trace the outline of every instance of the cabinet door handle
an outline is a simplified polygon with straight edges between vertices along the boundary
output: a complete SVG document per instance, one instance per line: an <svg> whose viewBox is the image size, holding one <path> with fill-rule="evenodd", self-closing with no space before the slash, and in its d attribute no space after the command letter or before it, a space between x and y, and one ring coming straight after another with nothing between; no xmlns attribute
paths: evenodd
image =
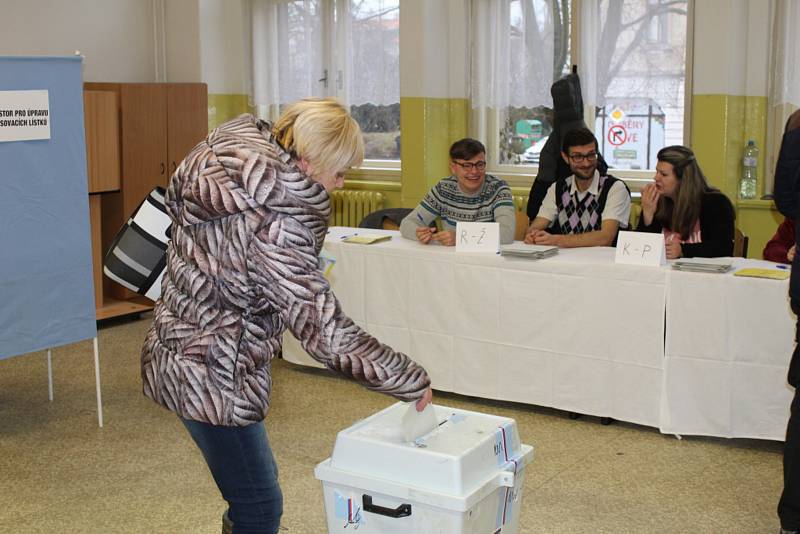
<svg viewBox="0 0 800 534"><path fill-rule="evenodd" d="M165 170L165 165L162 161L160 164L161 173L159 174L164 175L166 168Z"/></svg>

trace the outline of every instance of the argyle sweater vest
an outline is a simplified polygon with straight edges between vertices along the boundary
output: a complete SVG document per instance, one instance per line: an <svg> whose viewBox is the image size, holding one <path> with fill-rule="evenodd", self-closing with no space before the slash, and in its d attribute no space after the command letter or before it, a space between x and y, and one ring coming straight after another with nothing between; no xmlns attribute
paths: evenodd
<svg viewBox="0 0 800 534"><path fill-rule="evenodd" d="M598 185L599 195L594 195L590 193L586 194L582 200L578 200L578 193L571 194L566 180L560 180L556 182L555 196L557 211L557 217L548 230L555 234L578 234L600 230L602 221L602 214L611 187L618 179L610 175L604 176L600 175Z"/></svg>

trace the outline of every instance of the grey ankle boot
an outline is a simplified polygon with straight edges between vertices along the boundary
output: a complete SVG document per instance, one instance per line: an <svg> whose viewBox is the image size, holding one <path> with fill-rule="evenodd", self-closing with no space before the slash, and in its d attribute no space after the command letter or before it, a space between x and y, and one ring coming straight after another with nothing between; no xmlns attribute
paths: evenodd
<svg viewBox="0 0 800 534"><path fill-rule="evenodd" d="M229 519L228 515L228 511L226 510L222 517L222 534L232 534L233 530L233 522Z"/></svg>

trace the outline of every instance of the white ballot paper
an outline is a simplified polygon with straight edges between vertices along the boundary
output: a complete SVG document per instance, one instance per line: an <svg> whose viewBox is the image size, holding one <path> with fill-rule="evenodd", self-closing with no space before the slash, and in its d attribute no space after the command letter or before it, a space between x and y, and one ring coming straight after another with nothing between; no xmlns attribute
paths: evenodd
<svg viewBox="0 0 800 534"><path fill-rule="evenodd" d="M432 404L430 402L421 413L417 411L415 402L411 402L401 420L401 428L403 440L407 442L413 441L436 428L438 424Z"/></svg>

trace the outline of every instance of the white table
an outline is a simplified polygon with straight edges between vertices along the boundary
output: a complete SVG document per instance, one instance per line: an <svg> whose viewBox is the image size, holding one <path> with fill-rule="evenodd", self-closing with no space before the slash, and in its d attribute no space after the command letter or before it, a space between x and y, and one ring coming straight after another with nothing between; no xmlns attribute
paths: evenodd
<svg viewBox="0 0 800 534"><path fill-rule="evenodd" d="M453 248L417 244L394 233L391 241L370 245L343 244L340 237L356 232L385 233L381 231L333 227L326 239L325 251L338 260L330 275L331 284L349 317L380 340L409 355L428 369L435 389L495 399L515 401L644 424L672 433L724 435L781 439L789 407L785 374L793 336L793 315L785 308L787 283L719 275L674 272L669 269L614 264L614 249L604 247L564 250L551 259L533 261L492 255L456 253ZM288 334L284 343L284 358L291 362L318 366ZM718 321L747 322L748 330L706 323L711 308L727 312L729 320L713 314ZM736 371L748 371L758 369L758 388L742 390ZM757 295L760 308L769 308L768 318L753 323L746 314L758 314L748 299ZM768 330L773 342L762 346L754 326ZM730 380L718 380L719 369L729 369L735 376ZM745 354L727 349L747 338ZM759 414L764 405L774 411L774 417L766 418ZM664 346L665 309L668 319L666 355ZM728 301L742 313L733 313ZM728 416L736 412L735 425Z"/></svg>

